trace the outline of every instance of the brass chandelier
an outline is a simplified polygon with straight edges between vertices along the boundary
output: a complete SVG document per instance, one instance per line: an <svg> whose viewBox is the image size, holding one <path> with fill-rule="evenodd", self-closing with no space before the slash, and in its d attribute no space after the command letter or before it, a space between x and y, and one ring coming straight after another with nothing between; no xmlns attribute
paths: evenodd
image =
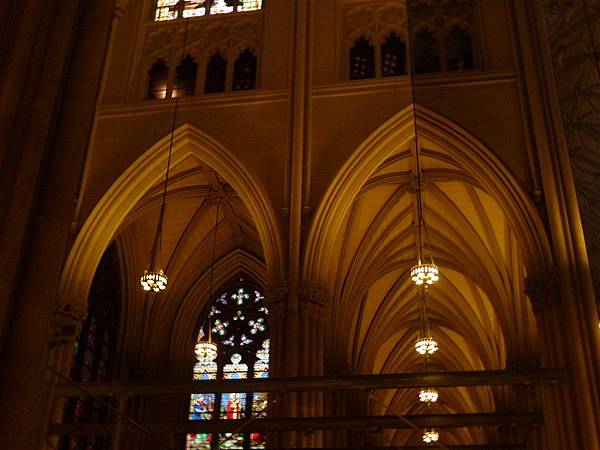
<svg viewBox="0 0 600 450"><path fill-rule="evenodd" d="M213 312L211 304L212 298L214 274L214 269L216 250L217 235L219 222L219 215L220 203L217 201L215 222L213 244L211 256L210 275L209 281L208 302L209 307L208 318L208 325L206 335L199 339L195 346L195 354L199 362L209 363L215 360L218 354L218 349L217 344L212 341L212 318Z"/></svg>
<svg viewBox="0 0 600 450"><path fill-rule="evenodd" d="M173 144L179 100L179 96L176 96L174 106L170 139L165 177L158 223L150 253L149 262L143 274L140 278L140 285L144 291L153 291L157 293L165 290L168 282L168 278L164 271L161 259L163 225L166 205L166 201L168 182L170 173ZM185 56L188 30L188 22L186 22L182 50L182 61Z"/></svg>

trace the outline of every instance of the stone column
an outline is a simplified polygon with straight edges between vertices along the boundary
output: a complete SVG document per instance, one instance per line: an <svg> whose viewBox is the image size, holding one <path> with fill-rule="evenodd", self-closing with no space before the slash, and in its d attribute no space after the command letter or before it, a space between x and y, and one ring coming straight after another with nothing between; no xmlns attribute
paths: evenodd
<svg viewBox="0 0 600 450"><path fill-rule="evenodd" d="M325 313L326 307L329 303L329 296L326 290L314 283L304 281L300 288L299 319L299 334L298 338L299 358L298 364L300 376L322 376L324 372L324 328L326 321ZM323 393L317 391L303 392L297 399L298 404L297 411L300 416L323 416ZM322 445L322 432L315 432L297 437L299 446L310 447L318 447Z"/></svg>
<svg viewBox="0 0 600 450"><path fill-rule="evenodd" d="M266 291L266 302L269 312L270 357L270 377L282 377L286 375L287 371L286 362L287 338L286 319L288 308L289 285L287 281L279 281L268 287ZM269 417L284 417L289 416L289 395L282 393L271 393L269 396L269 402L268 413ZM288 433L275 433L269 433L268 439L270 448L286 448L289 443L289 438Z"/></svg>
<svg viewBox="0 0 600 450"><path fill-rule="evenodd" d="M576 366L571 359L569 347L577 344L569 341L569 337L565 330L569 325L565 323L565 319L561 297L559 275L555 269L548 269L535 274L529 275L525 281L525 290L531 302L538 324L542 368L567 368L571 375L571 381L568 385L546 386L541 387L544 418L543 437L545 444L543 448L550 450L557 450L571 448L581 448L581 433L587 431L581 429L578 418L583 412L578 408L577 395L590 395L586 386L578 386L574 381L573 372L584 369Z"/></svg>
<svg viewBox="0 0 600 450"><path fill-rule="evenodd" d="M42 425L40 448L49 448L56 447L58 443L58 437L54 436L48 437L47 432L48 425L52 422L61 422L63 418L64 407L66 402L64 398L54 398L54 386L62 381L57 373L65 377L69 377L69 372L73 357L75 341L79 336L87 315L87 311L78 306L66 303L58 306L54 312L51 320L48 341L48 355L46 365L46 375L43 388L46 393L43 398L46 400L41 405L44 410L44 421Z"/></svg>

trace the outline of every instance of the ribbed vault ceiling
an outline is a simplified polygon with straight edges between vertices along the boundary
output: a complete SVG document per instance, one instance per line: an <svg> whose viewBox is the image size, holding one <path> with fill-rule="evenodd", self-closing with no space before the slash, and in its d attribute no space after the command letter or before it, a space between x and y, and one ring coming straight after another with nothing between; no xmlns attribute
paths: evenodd
<svg viewBox="0 0 600 450"><path fill-rule="evenodd" d="M197 158L190 156L173 168L169 179L162 237L161 261L168 278L168 289L156 297L155 303L149 300L155 294L144 294L135 282L148 265L150 252L158 221L164 186L163 182L152 186L127 217L117 233L117 241L127 274L127 311L132 321L139 321L144 304L150 302L153 309L148 317L152 324L145 327L153 332L145 338L154 341L158 348L168 345L173 327L183 315L193 322L199 319L203 307L208 299L208 284L213 244L216 231L215 270L214 290L218 289L222 283L230 280L222 278L224 274L237 275L244 269L252 275L247 260L256 261L255 267L262 267L263 256L258 234L246 207L229 184L210 168L203 165ZM219 219L216 228L217 198L219 202ZM133 336L139 336L139 330L129 329ZM260 273L251 278L261 280L264 275Z"/></svg>
<svg viewBox="0 0 600 450"><path fill-rule="evenodd" d="M441 280L429 290L428 307L434 335L441 345L430 364L429 370L449 371L503 369L508 361L536 353L535 319L523 293L524 266L519 240L499 204L457 161L433 144L423 143L420 157L425 218L427 226L427 248L440 268ZM423 370L423 361L413 349L419 324L419 307L416 288L409 279L408 272L416 260L417 229L415 212L416 184L414 151L406 148L382 163L363 186L348 210L335 243L336 257L331 259L330 274L334 322L330 341L339 364L357 373L410 372ZM440 402L433 407L435 412L491 412L508 399L489 388L442 389ZM375 413L385 413L387 408L400 414L420 412L416 391L380 391L370 404ZM385 435L381 445L399 445L418 442L421 434L399 431ZM456 442L467 443L485 442L482 429L456 430Z"/></svg>

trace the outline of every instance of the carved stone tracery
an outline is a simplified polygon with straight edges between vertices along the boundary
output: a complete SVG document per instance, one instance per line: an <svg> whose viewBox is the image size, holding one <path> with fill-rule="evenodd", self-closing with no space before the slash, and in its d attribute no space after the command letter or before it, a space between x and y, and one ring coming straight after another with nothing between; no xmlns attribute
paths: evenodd
<svg viewBox="0 0 600 450"><path fill-rule="evenodd" d="M303 283L300 288L300 298L299 309L301 316L322 317L325 308L329 302L329 294L325 289L313 283Z"/></svg>
<svg viewBox="0 0 600 450"><path fill-rule="evenodd" d="M54 347L67 344L74 341L79 335L87 316L87 312L70 304L64 304L58 306L54 312L51 321L50 335L48 340L50 347Z"/></svg>
<svg viewBox="0 0 600 450"><path fill-rule="evenodd" d="M355 3L346 4L344 11L345 35L345 44L347 48L353 47L355 41L362 37L367 38L372 45L378 46L385 42L386 37L394 33L406 43L406 12L405 3L395 0L384 1Z"/></svg>
<svg viewBox="0 0 600 450"><path fill-rule="evenodd" d="M218 51L227 59L235 60L242 51L248 49L257 52L260 47L262 24L261 15L245 13L250 15L242 18L238 16L209 17L191 21L188 25L185 52L197 61L207 61L211 55ZM181 58L186 27L177 21L167 23L163 22L152 23L146 30L145 43L142 58L143 74L157 59L162 59L170 66L176 66Z"/></svg>

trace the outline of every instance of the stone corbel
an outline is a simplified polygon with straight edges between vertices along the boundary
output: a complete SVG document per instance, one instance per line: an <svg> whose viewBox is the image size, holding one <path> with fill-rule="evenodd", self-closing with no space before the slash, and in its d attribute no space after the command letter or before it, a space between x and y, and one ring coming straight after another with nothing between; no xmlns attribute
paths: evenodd
<svg viewBox="0 0 600 450"><path fill-rule="evenodd" d="M115 0L114 5L113 13L113 17L115 17L120 18L129 2L129 0Z"/></svg>
<svg viewBox="0 0 600 450"><path fill-rule="evenodd" d="M70 304L64 304L58 306L54 312L51 321L50 334L48 339L50 347L53 348L73 342L79 335L87 316L88 312Z"/></svg>
<svg viewBox="0 0 600 450"><path fill-rule="evenodd" d="M330 296L327 290L314 283L306 282L300 286L300 296L299 311L302 316L321 317L323 316L323 312L325 308L329 303Z"/></svg>
<svg viewBox="0 0 600 450"><path fill-rule="evenodd" d="M560 280L558 272L555 268L549 268L534 274L528 275L525 280L525 292L531 301L533 310L537 313L547 311L551 309L559 307L561 303Z"/></svg>
<svg viewBox="0 0 600 450"><path fill-rule="evenodd" d="M281 281L271 285L267 290L266 302L268 306L270 315L273 316L279 316L284 315L287 311L287 307L289 292L289 284L285 281Z"/></svg>

